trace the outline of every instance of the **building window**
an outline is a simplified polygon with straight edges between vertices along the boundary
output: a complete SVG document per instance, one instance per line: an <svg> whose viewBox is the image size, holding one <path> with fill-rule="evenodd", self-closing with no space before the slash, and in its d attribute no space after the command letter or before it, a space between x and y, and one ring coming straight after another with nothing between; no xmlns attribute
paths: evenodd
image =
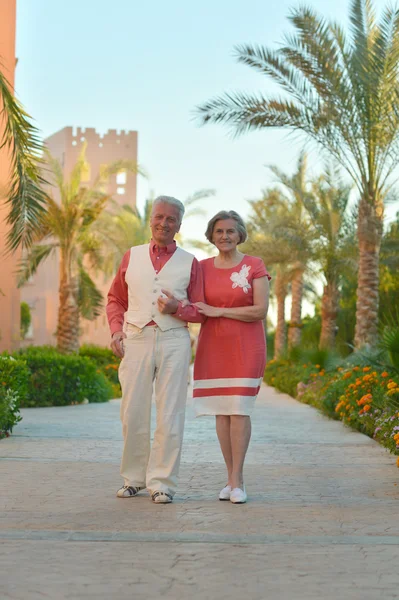
<svg viewBox="0 0 399 600"><path fill-rule="evenodd" d="M117 190L117 194L120 195L124 195L125 193L125 188L123 187L118 187Z"/></svg>
<svg viewBox="0 0 399 600"><path fill-rule="evenodd" d="M72 143L73 146L76 146L77 145L77 141L75 140L73 140Z"/></svg>
<svg viewBox="0 0 399 600"><path fill-rule="evenodd" d="M117 185L125 185L127 181L127 175L126 171L120 171L122 172L118 172L116 176L116 181Z"/></svg>

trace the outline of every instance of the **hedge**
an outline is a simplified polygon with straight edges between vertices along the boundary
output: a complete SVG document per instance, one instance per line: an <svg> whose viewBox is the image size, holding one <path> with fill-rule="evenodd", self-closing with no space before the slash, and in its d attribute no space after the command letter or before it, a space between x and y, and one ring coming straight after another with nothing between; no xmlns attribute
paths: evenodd
<svg viewBox="0 0 399 600"><path fill-rule="evenodd" d="M101 371L111 383L113 388L113 397L117 398L121 397L121 389L118 377L118 371L120 363L120 359L114 355L111 349L93 345L82 345L79 351L79 355L87 357L95 363L97 367L97 369Z"/></svg>
<svg viewBox="0 0 399 600"><path fill-rule="evenodd" d="M22 358L31 372L26 397L21 398L21 407L61 406L81 403L85 401L91 402L104 402L113 397L114 392L111 384L105 376L88 357L75 354L67 355L62 354L52 347L29 347L14 354L15 358Z"/></svg>
<svg viewBox="0 0 399 600"><path fill-rule="evenodd" d="M0 356L0 439L8 436L12 432L13 428L21 419L19 408L21 403L25 400L27 395L30 372L25 361L16 359L8 355Z"/></svg>

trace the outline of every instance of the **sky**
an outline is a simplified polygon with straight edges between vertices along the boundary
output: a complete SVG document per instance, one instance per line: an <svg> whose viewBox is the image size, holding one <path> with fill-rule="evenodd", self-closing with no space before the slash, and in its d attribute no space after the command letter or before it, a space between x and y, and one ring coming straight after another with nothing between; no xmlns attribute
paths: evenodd
<svg viewBox="0 0 399 600"><path fill-rule="evenodd" d="M216 189L216 195L203 203L207 216L186 223L182 233L200 236L209 218L220 209L235 209L245 217L249 210L248 199L258 198L263 188L273 184L273 179L265 165L274 164L289 172L293 172L301 145L285 132L271 130L252 133L234 140L222 126L209 125L201 128L192 116L197 105L225 91L241 90L267 92L274 89L267 78L236 62L233 48L240 43L257 43L275 47L291 27L287 19L290 9L299 4L293 0L270 1L206 0L197 3L177 0L143 2L135 0L69 0L65 2L50 0L17 0L17 56L16 89L18 96L45 137L67 126L95 127L101 134L110 128L138 130L139 136L139 162L149 174L149 179L139 181L138 202L140 208L149 192L171 195L183 200L197 190L205 188ZM307 3L322 14L347 22L348 0L311 0ZM311 160L318 161L316 152Z"/></svg>
<svg viewBox="0 0 399 600"><path fill-rule="evenodd" d="M200 127L193 117L195 106L227 91L239 91L272 93L277 89L266 77L235 61L234 46L244 43L261 44L275 49L292 27L287 19L290 9L300 4L295 0L204 0L197 2L182 0L153 0L149 2L134 0L67 0L17 0L17 50L16 93L45 137L67 126L95 127L101 134L110 129L138 130L138 161L149 173L149 180L140 179L138 186L138 205L140 209L149 193L172 195L183 200L199 189L210 188L216 190L215 196L204 201L205 216L188 219L181 230L185 237L202 239L207 220L221 209L234 209L245 218L250 208L248 200L258 198L265 187L274 185L273 177L266 165L272 164L289 173L293 172L302 146L300 141L280 130L254 132L233 140L224 127L213 125ZM307 0L306 5L348 26L349 0ZM309 158L310 169L320 169L319 152L313 149ZM386 5L385 0L375 0L376 9Z"/></svg>

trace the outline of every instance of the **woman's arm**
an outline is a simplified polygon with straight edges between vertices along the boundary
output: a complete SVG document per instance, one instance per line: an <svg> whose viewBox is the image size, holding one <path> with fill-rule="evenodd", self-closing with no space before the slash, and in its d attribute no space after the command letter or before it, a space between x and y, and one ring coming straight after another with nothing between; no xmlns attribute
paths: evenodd
<svg viewBox="0 0 399 600"><path fill-rule="evenodd" d="M223 317L246 322L253 322L264 319L267 313L269 301L269 281L266 276L253 280L253 305L251 306L236 307L232 308L214 307L200 302L196 304L200 313L208 317Z"/></svg>

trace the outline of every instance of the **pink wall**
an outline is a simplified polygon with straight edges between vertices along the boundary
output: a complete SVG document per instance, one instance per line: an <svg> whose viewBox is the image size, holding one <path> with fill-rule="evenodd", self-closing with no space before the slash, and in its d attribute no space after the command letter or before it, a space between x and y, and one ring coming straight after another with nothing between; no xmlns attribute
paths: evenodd
<svg viewBox="0 0 399 600"><path fill-rule="evenodd" d="M4 192L8 186L10 174L10 161L7 153L3 148L0 152L0 351L17 349L19 345L20 331L20 293L17 289L15 273L20 254L19 252L12 256L4 256L6 235L8 231L5 221L8 211L4 206ZM8 80L11 86L14 86L14 78L16 61L15 52L16 6L16 0L0 0L0 60L2 73ZM5 123L0 120L0 140L2 137ZM0 101L0 111L2 106Z"/></svg>

